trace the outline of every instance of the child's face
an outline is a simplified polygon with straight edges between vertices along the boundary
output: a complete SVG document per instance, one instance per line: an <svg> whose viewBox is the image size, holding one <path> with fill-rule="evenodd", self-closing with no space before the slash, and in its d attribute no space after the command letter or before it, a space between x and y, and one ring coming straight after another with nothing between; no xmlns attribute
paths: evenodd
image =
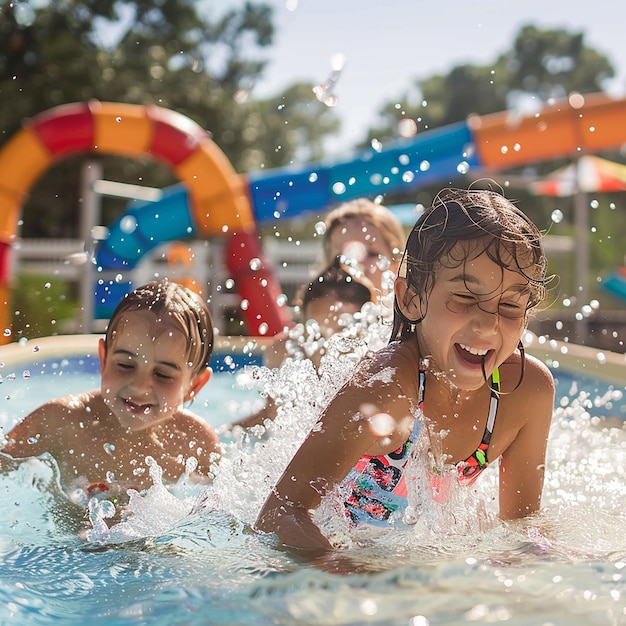
<svg viewBox="0 0 626 626"><path fill-rule="evenodd" d="M179 328L166 320L158 320L151 311L131 311L121 319L105 354L103 342L100 349L101 371L101 389L103 400L124 429L135 431L144 429L169 419L182 406L193 383L192 370L186 359L187 349L185 336Z"/></svg>
<svg viewBox="0 0 626 626"><path fill-rule="evenodd" d="M331 259L342 255L353 261L355 265L377 288L382 290L382 273L388 269L397 274L397 263L390 261L393 255L380 229L359 217L350 217L331 231L329 242L329 251Z"/></svg>
<svg viewBox="0 0 626 626"><path fill-rule="evenodd" d="M469 390L479 389L484 383L482 364L484 359L484 371L489 374L513 353L521 337L525 325L529 288L528 281L519 273L501 268L484 253L456 267L441 267L436 271L434 285L428 299L424 317L418 328L420 345L423 355L432 358L434 367L441 371L459 388ZM418 311L411 311L409 319L420 318ZM418 299L414 297L412 306L418 307Z"/></svg>

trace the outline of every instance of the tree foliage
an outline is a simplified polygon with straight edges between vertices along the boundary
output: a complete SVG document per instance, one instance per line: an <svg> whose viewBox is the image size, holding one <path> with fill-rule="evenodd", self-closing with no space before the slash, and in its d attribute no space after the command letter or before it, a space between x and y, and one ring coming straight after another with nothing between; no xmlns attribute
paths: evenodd
<svg viewBox="0 0 626 626"><path fill-rule="evenodd" d="M311 85L295 85L270 99L253 99L254 88L266 65L262 52L272 43L274 32L272 7L260 2L244 2L240 8L220 11L218 3L202 3L190 0L57 0L35 10L25 3L4 5L0 10L0 146L18 130L25 120L59 104L95 100L161 106L184 114L212 133L213 138L239 172L286 165L295 161L320 157L324 135L339 128L336 115L315 99ZM74 157L56 163L35 185L24 209L23 236L77 237L80 163L87 157ZM107 179L162 188L175 182L172 172L146 158L128 159L102 156ZM120 214L126 202L105 198L103 210L108 219Z"/></svg>
<svg viewBox="0 0 626 626"><path fill-rule="evenodd" d="M583 33L573 33L560 29L543 30L530 25L521 28L510 49L497 57L494 62L486 65L461 65L454 67L445 75L437 75L414 80L404 94L383 106L379 114L380 123L370 129L366 144L375 138L384 143L397 139L400 119L411 118L417 120L419 130L431 129L464 120L471 114L483 115L509 108L521 107L531 99L535 104L545 102L552 98L562 98L574 91L585 93L601 91L606 81L614 76L614 70L607 57L585 45Z"/></svg>

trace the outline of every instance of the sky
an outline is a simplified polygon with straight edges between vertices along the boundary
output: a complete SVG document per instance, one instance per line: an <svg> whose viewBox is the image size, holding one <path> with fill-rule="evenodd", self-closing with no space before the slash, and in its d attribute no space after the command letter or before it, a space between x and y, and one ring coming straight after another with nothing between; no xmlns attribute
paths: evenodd
<svg viewBox="0 0 626 626"><path fill-rule="evenodd" d="M276 32L273 46L264 52L269 58L264 77L254 88L253 95L260 97L271 96L297 81L309 81L318 84L327 80L332 70L331 61L335 55L344 55L344 65L334 90L337 100L335 110L342 121L342 131L330 151L343 152L364 139L366 128L376 122L377 113L383 104L405 93L414 81L437 73L446 74L453 66L465 63L486 65L510 48L522 25L531 24L543 29L562 28L572 32L584 32L586 45L606 55L616 70L617 78L610 87L611 94L626 96L626 2L619 0L263 0L275 7ZM240 5L239 0L225 0L232 5Z"/></svg>

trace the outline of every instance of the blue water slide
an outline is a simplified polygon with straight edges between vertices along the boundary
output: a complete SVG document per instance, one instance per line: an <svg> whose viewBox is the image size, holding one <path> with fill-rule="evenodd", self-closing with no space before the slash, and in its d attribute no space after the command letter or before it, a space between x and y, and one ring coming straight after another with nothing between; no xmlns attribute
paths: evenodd
<svg viewBox="0 0 626 626"><path fill-rule="evenodd" d="M310 212L320 212L335 204L360 197L371 197L396 191L421 187L444 180L455 178L468 169L480 165L476 159L473 140L467 125L463 122L423 133L413 139L399 141L389 148L381 151L370 149L345 162L324 163L298 168L286 168L263 172L253 172L248 175L250 195L256 220L261 225L274 220L290 218Z"/></svg>
<svg viewBox="0 0 626 626"><path fill-rule="evenodd" d="M104 270L127 269L134 268L143 255L164 242L193 237L197 231L192 221L187 190L181 183L165 189L161 198L155 202L132 202L129 208L109 229L108 237L98 245L95 255L96 265Z"/></svg>
<svg viewBox="0 0 626 626"><path fill-rule="evenodd" d="M362 152L350 160L342 162L321 163L298 167L290 167L247 174L249 193L255 218L259 225L292 218L311 212L320 212L336 204L359 197L371 197L404 189L412 189L455 178L478 165L471 133L465 123L459 123L423 133L412 139L395 142L390 148L378 151L373 149ZM131 203L130 207L111 227L107 239L101 242L96 251L96 264L104 270L132 269L142 256L161 243L193 237L197 233L191 217L188 194L184 186L180 184L165 189L162 198L155 202Z"/></svg>

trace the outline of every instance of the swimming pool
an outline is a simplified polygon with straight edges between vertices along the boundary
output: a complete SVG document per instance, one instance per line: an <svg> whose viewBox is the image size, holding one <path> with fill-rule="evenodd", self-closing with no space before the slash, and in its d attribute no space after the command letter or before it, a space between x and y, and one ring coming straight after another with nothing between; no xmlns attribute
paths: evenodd
<svg viewBox="0 0 626 626"><path fill-rule="evenodd" d="M269 536L257 536L249 527L273 479L307 428L287 424L267 440L229 441L222 470L206 493L154 489L136 505L134 521L108 534L104 529L85 542L64 521L63 498L54 491L53 471L46 462L25 462L0 479L0 622L26 625L103 623L112 624L373 624L421 626L475 622L544 625L626 624L626 434L621 423L626 414L618 371L603 368L608 362L592 354L583 369L593 375L584 377L562 358L577 350L547 343L530 347L551 362L559 388L549 447L542 513L534 520L504 525L495 519L495 470L485 472L466 501L429 529L419 525L410 531L358 535L352 545L327 557L286 552ZM97 370L89 336L61 349L44 340L0 350L1 423L5 428L48 397L98 384ZM240 342L215 362L217 372L192 408L215 426L246 412L258 402L258 390L241 364L252 359L260 363L256 346ZM305 406L326 391L327 380L316 383L304 364L295 364L271 383L282 387L305 424Z"/></svg>

